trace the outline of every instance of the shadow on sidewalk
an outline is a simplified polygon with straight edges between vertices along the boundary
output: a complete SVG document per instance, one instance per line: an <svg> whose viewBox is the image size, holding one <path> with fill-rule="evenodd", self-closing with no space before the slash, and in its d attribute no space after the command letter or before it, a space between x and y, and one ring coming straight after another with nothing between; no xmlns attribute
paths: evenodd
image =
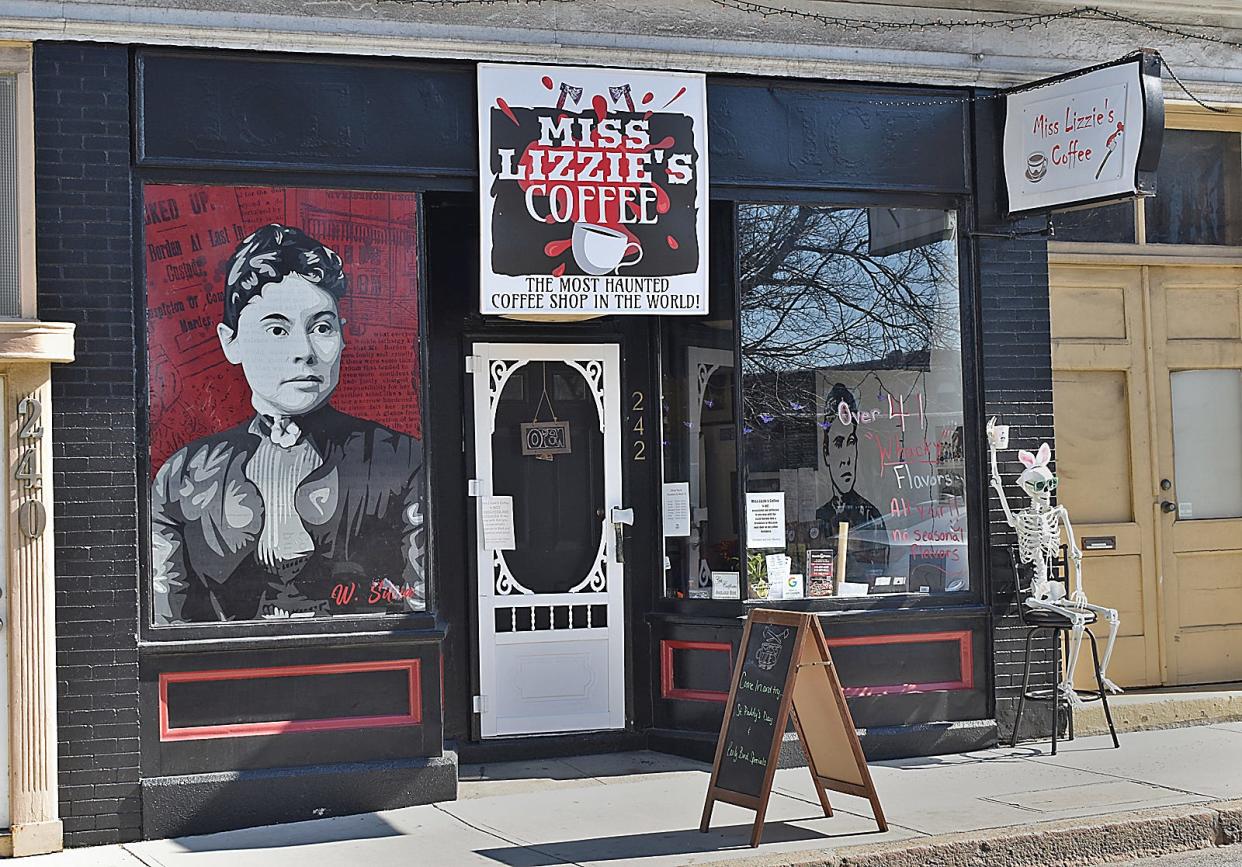
<svg viewBox="0 0 1242 867"><path fill-rule="evenodd" d="M756 852L749 845L752 824L714 827L708 835L695 830L685 830L600 837L550 843L536 843L475 850L476 854L510 867L549 867L571 863L591 863L651 857L698 854L736 850L741 853ZM834 839L876 836L885 833L878 830L833 834L800 827L788 821L766 823L762 840L763 844L796 842L823 841L827 844Z"/></svg>
<svg viewBox="0 0 1242 867"><path fill-rule="evenodd" d="M277 826L266 826L207 835L175 838L172 842L187 852L216 852L310 846L327 843L378 839L402 836L403 832L393 826L380 815L363 814L300 822Z"/></svg>

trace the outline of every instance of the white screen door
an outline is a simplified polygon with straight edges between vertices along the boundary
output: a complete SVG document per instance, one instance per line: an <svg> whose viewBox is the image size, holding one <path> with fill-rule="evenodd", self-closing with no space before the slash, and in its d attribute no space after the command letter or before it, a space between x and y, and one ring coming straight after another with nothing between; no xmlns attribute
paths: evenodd
<svg viewBox="0 0 1242 867"><path fill-rule="evenodd" d="M618 346L606 344L474 344L473 373L480 694L476 702L482 737L492 737L620 728L625 726L623 570L616 549L622 499ZM513 549L490 548L483 532L483 512L492 496L512 497Z"/></svg>

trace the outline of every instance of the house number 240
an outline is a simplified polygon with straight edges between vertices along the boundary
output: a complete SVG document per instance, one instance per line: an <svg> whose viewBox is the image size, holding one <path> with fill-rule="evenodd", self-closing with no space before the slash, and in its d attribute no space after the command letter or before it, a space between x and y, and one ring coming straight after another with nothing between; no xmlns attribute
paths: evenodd
<svg viewBox="0 0 1242 867"><path fill-rule="evenodd" d="M42 410L40 401L32 397L27 397L18 402L17 409L20 425L17 435L19 454L13 474L14 479L22 493L36 492L41 484L42 478L38 466L38 447L43 435L41 422ZM17 516L19 528L27 538L36 539L42 534L46 526L46 510L41 500L36 498L23 501L18 508Z"/></svg>

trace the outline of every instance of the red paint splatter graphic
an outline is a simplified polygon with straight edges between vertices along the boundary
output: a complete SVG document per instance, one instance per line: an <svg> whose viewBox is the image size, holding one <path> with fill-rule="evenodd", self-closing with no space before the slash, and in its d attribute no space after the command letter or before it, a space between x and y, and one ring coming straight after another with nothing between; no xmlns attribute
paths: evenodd
<svg viewBox="0 0 1242 867"><path fill-rule="evenodd" d="M644 148L645 153L653 150L660 149L665 150L673 148L675 145L675 141L672 136L667 136L658 143L650 144Z"/></svg>
<svg viewBox="0 0 1242 867"><path fill-rule="evenodd" d="M652 180L651 184L657 193L656 208L657 212L663 214L668 212L671 206L669 197L666 191Z"/></svg>
<svg viewBox="0 0 1242 867"><path fill-rule="evenodd" d="M675 250L679 250L679 244L676 238L671 235L666 236L666 241L670 249Z"/></svg>
<svg viewBox="0 0 1242 867"><path fill-rule="evenodd" d="M545 245L544 251L547 256L554 258L564 253L572 244L572 239L553 241Z"/></svg>
<svg viewBox="0 0 1242 867"><path fill-rule="evenodd" d="M566 269L566 264L562 263L552 270L552 276L560 278L564 273Z"/></svg>
<svg viewBox="0 0 1242 867"><path fill-rule="evenodd" d="M649 120L653 116L653 112L649 111L647 111L644 115L644 120Z"/></svg>
<svg viewBox="0 0 1242 867"><path fill-rule="evenodd" d="M506 101L502 97L497 97L497 105L506 116L516 125L520 126L519 122Z"/></svg>
<svg viewBox="0 0 1242 867"><path fill-rule="evenodd" d="M650 104L654 97L653 93L649 91L645 93L641 99L641 103L644 105Z"/></svg>
<svg viewBox="0 0 1242 867"><path fill-rule="evenodd" d="M686 87L682 86L678 91L669 101L665 103L663 107L666 108L683 95L686 91Z"/></svg>
<svg viewBox="0 0 1242 867"><path fill-rule="evenodd" d="M553 81L551 77L547 76L543 76L541 80L544 87L549 90L553 90Z"/></svg>
<svg viewBox="0 0 1242 867"><path fill-rule="evenodd" d="M604 120L607 115L607 101L603 95L595 95L592 99L592 105L597 117L600 121Z"/></svg>
<svg viewBox="0 0 1242 867"><path fill-rule="evenodd" d="M595 108L595 116L601 120L609 116L609 102L597 92L594 97L591 97L591 108Z"/></svg>

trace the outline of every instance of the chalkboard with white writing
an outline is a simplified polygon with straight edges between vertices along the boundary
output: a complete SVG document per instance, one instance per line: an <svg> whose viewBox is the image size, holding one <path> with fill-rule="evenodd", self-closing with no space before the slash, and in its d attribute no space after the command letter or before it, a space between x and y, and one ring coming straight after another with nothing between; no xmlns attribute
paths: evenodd
<svg viewBox="0 0 1242 867"><path fill-rule="evenodd" d="M831 790L868 799L881 832L888 829L823 631L816 614L753 608L746 621L724 715L699 830L708 832L714 803L718 800L756 811L749 844L758 847L787 720L793 721L825 817L834 815L826 792Z"/></svg>
<svg viewBox="0 0 1242 867"><path fill-rule="evenodd" d="M762 793L774 743L780 740L785 724L781 711L798 637L798 626L761 623L754 623L749 631L748 640L739 661L740 671L731 703L727 705L728 723L716 783L717 787L758 798Z"/></svg>

